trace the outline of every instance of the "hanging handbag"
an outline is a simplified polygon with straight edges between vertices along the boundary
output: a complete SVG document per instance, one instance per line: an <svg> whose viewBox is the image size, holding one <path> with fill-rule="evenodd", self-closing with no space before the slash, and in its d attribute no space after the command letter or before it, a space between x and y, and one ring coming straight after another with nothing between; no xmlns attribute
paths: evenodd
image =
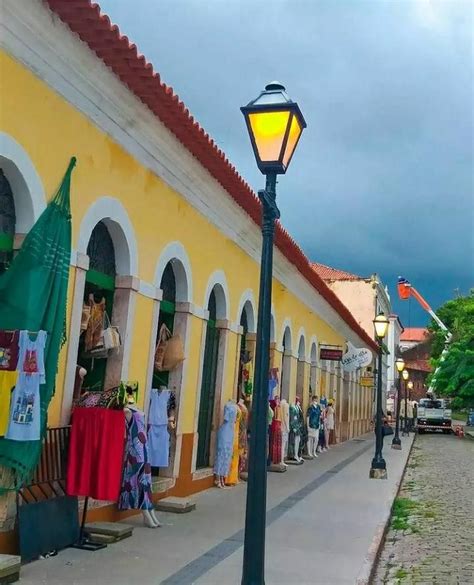
<svg viewBox="0 0 474 585"><path fill-rule="evenodd" d="M184 361L185 357L184 352L184 347L181 338L178 334L174 334L167 342L164 351L162 367L163 371L171 371Z"/></svg>
<svg viewBox="0 0 474 585"><path fill-rule="evenodd" d="M82 309L81 319L81 323L80 327L81 333L87 330L89 323L91 315L91 308L90 304L84 303Z"/></svg>
<svg viewBox="0 0 474 585"><path fill-rule="evenodd" d="M154 369L159 372L164 371L163 364L165 351L169 340L172 336L170 331L165 324L162 324L159 333L158 339L158 343L155 350L154 365Z"/></svg>
<svg viewBox="0 0 474 585"><path fill-rule="evenodd" d="M115 349L121 348L121 338L119 330L117 326L111 325L110 320L106 311L104 313L104 321L103 336L102 336L104 348L108 351Z"/></svg>

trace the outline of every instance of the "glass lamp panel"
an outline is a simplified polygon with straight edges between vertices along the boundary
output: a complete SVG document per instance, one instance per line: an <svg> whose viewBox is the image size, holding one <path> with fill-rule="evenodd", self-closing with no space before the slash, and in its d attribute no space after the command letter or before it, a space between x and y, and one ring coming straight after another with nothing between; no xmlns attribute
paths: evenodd
<svg viewBox="0 0 474 585"><path fill-rule="evenodd" d="M405 381L408 380L409 376L409 372L407 370L403 370L402 375L402 376Z"/></svg>
<svg viewBox="0 0 474 585"><path fill-rule="evenodd" d="M286 167L291 158L299 138L302 132L302 129L299 121L297 117L293 113L286 147L283 158L283 165Z"/></svg>
<svg viewBox="0 0 474 585"><path fill-rule="evenodd" d="M379 315L378 315L374 321L374 323L376 334L379 339L383 339L385 337L388 327L388 321L385 316L383 314Z"/></svg>
<svg viewBox="0 0 474 585"><path fill-rule="evenodd" d="M405 364L404 360L402 358L398 358L395 362L396 367L398 372L400 373L404 370Z"/></svg>
<svg viewBox="0 0 474 585"><path fill-rule="evenodd" d="M257 150L259 159L263 162L279 161L282 145L290 115L290 111L275 111L273 112L259 112L249 114L249 121Z"/></svg>

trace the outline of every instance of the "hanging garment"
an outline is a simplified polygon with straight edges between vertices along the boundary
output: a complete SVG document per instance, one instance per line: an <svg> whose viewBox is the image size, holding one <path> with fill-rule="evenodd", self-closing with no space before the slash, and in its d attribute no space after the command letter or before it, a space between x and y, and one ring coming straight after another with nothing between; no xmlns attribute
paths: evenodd
<svg viewBox="0 0 474 585"><path fill-rule="evenodd" d="M148 453L151 466L156 467L168 467L169 463L170 440L170 436L168 428L168 420L171 413L175 408L175 394L168 389L164 389L160 391L153 389L151 393L148 423Z"/></svg>
<svg viewBox="0 0 474 585"><path fill-rule="evenodd" d="M147 443L147 439L144 420L145 416L143 412L131 409L131 419L126 423L127 427L127 436L124 457L124 462L121 491L118 506L120 510L133 509L139 509L146 510L153 509L152 497L152 485L151 466L148 460Z"/></svg>
<svg viewBox="0 0 474 585"><path fill-rule="evenodd" d="M71 174L77 159L72 158L57 193L50 199L46 208L26 236L20 250L13 260L8 270L0 276L0 322L3 329L28 329L33 331L44 330L48 332L47 344L45 354L45 371L46 383L41 387L40 398L40 418L41 438L45 436L48 406L54 391L60 350L66 339L66 306L71 254L71 221L70 194ZM41 441L19 443L4 439L0 439L0 465L14 471L8 475L9 481L4 480L0 486L0 493L9 490L17 490L28 480L37 465L42 447Z"/></svg>
<svg viewBox="0 0 474 585"><path fill-rule="evenodd" d="M14 371L0 371L0 438L6 434L8 426L11 409L11 403L12 391L16 385L18 376L18 372Z"/></svg>
<svg viewBox="0 0 474 585"><path fill-rule="evenodd" d="M249 413L247 408L245 404L239 401L238 406L241 412L241 415L239 423L239 472L241 473L247 471L248 447L248 427Z"/></svg>
<svg viewBox="0 0 474 585"><path fill-rule="evenodd" d="M302 432L303 430L302 426L303 418L300 414L301 410L297 404L290 404L289 408L290 428L289 438L288 445L288 458L291 459L295 458L297 454L295 452L295 440L296 436L301 437Z"/></svg>
<svg viewBox="0 0 474 585"><path fill-rule="evenodd" d="M282 410L280 404L274 400L269 403L274 413L274 415L270 427L270 463L277 464L281 463L282 457Z"/></svg>
<svg viewBox="0 0 474 585"><path fill-rule="evenodd" d="M12 395L8 428L5 435L7 439L18 441L35 441L40 440L40 379L41 375L38 373L28 374L21 372L18 376L18 380Z"/></svg>
<svg viewBox="0 0 474 585"><path fill-rule="evenodd" d="M240 423L242 416L241 410L238 406L236 409L236 416L234 425L233 448L232 456L229 473L225 479L225 484L231 486L236 485L239 480L239 441Z"/></svg>
<svg viewBox="0 0 474 585"><path fill-rule="evenodd" d="M270 401L274 399L275 392L277 388L279 383L278 378L278 368L272 368L270 371L269 375L268 390L268 400Z"/></svg>
<svg viewBox="0 0 474 585"><path fill-rule="evenodd" d="M89 297L90 315L85 335L85 351L90 351L102 344L102 340L104 324L105 308L106 303L105 298L102 298L100 302L96 303L94 299L94 295L90 293Z"/></svg>
<svg viewBox="0 0 474 585"><path fill-rule="evenodd" d="M107 501L117 501L120 494L124 455L125 419L124 410L114 410L103 408L88 408L76 407L73 411L68 460L68 467L66 479L66 491L68 495L82 496Z"/></svg>
<svg viewBox="0 0 474 585"><path fill-rule="evenodd" d="M224 421L217 433L217 450L214 468L214 472L216 475L226 477L229 473L233 453L235 426L235 422L237 415L237 407L233 402L229 401L224 405Z"/></svg>
<svg viewBox="0 0 474 585"><path fill-rule="evenodd" d="M43 384L45 381L44 352L46 343L47 335L46 331L39 331L34 340L31 337L29 332L24 330L20 332L19 341L18 371L27 374L39 374L39 383Z"/></svg>
<svg viewBox="0 0 474 585"><path fill-rule="evenodd" d="M13 331L0 331L0 371L6 370L9 371L15 371L17 368L19 349L19 330Z"/></svg>
<svg viewBox="0 0 474 585"><path fill-rule="evenodd" d="M253 365L251 361L247 361L242 368L242 376L243 394L248 397L252 395L253 391Z"/></svg>

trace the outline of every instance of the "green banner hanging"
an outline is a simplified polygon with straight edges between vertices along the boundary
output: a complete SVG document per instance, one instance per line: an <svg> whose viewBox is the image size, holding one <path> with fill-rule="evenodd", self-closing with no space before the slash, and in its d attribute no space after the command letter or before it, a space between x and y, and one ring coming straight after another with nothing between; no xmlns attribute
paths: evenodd
<svg viewBox="0 0 474 585"><path fill-rule="evenodd" d="M0 492L19 488L31 478L39 459L47 422L47 409L54 391L60 350L66 339L66 309L71 249L70 185L72 171L76 163L74 156L70 162L59 189L40 217L27 235L19 252L6 272L0 276L0 330L10 330L47 331L45 354L45 383L40 386L40 408L41 441L14 441L0 437Z"/></svg>

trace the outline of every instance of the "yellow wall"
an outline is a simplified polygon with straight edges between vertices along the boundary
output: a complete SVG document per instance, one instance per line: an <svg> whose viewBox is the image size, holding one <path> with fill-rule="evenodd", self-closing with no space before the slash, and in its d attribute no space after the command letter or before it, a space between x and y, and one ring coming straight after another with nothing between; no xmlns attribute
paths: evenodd
<svg viewBox="0 0 474 585"><path fill-rule="evenodd" d="M239 322L237 311L241 294L249 287L258 296L259 265L157 176L143 166L107 135L27 69L3 52L0 63L2 83L8 83L8 88L1 89L2 100L0 116L0 128L18 142L28 154L42 181L49 198L54 192L71 156L76 156L78 161L72 180L73 247L76 248L81 222L89 207L100 197L110 196L119 200L125 208L134 227L138 248L138 278L153 284L157 261L163 248L171 241L179 240L187 251L192 269L194 298L189 300L199 307L204 305L206 288L210 275L219 268L225 271L229 291L230 321ZM307 350L311 334L328 344L343 345L345 339L298 300L280 283L274 280L273 293L276 321L275 326L277 343L281 343L283 321L291 317L294 353L297 349L296 333L302 325L305 329ZM129 379L137 379L144 385L149 356L153 301L137 293L129 368ZM180 413L181 432L193 432L199 374L203 323L199 318L192 316L184 388L184 406ZM235 375L236 334L229 332L223 399L231 396ZM66 347L62 351L56 394L50 410L50 425L59 423L66 354ZM74 281L74 269L72 269L69 293L69 312ZM292 387L296 379L296 360L292 362Z"/></svg>

